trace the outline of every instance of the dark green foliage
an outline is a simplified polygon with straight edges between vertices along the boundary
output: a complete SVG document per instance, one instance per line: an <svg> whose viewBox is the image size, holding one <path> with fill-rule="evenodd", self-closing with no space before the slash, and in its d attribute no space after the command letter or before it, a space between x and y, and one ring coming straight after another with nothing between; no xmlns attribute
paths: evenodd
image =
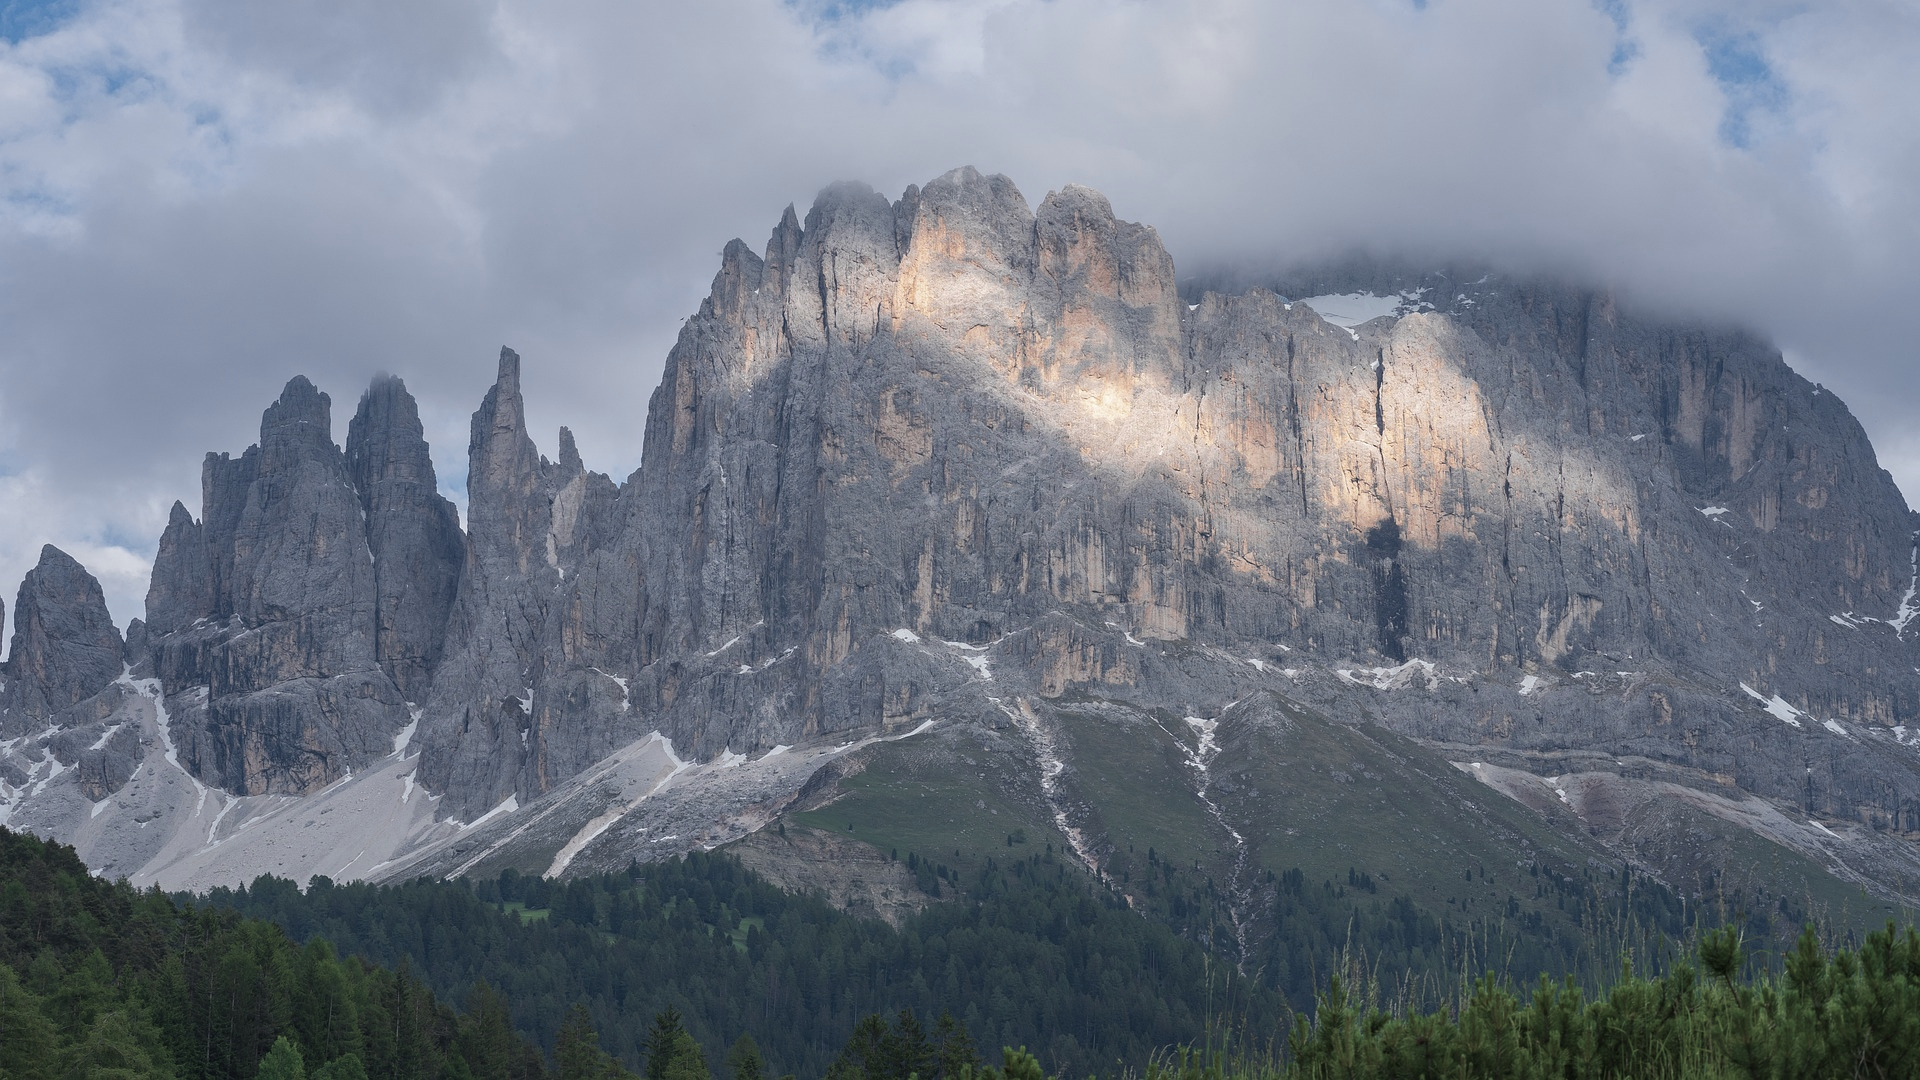
<svg viewBox="0 0 1920 1080"><path fill-rule="evenodd" d="M297 1047L284 1036L279 1036L259 1064L257 1080L305 1080L306 1074L303 1057Z"/></svg>
<svg viewBox="0 0 1920 1080"><path fill-rule="evenodd" d="M444 1007L411 973L382 970L357 959L341 960L324 940L297 947L277 926L227 911L178 904L163 895L93 878L71 849L0 829L0 1075L9 1080L430 1080L445 1076L495 1080L543 1080L546 1069L536 1050L512 1029L497 996L459 1015Z"/></svg>
<svg viewBox="0 0 1920 1080"><path fill-rule="evenodd" d="M965 875L939 858L902 850L902 863L949 898L896 927L843 914L819 898L783 893L723 854L699 855L601 877L560 882L512 874L479 883L412 883L391 888L315 881L304 894L287 882L264 877L245 890L215 892L208 901L276 922L298 939L327 938L344 952L386 965L410 964L439 994L456 998L481 979L500 990L518 1028L551 1047L575 1006L582 1003L614 1058L659 1080L666 1065L648 1023L670 1008L693 1041L717 1052L748 1032L758 1045L763 1075L822 1076L864 1015L910 1009L923 1018L947 1013L989 1046L1031 1046L1048 1065L1078 1075L1122 1061L1144 1061L1156 1048L1186 1040L1215 1018L1274 1028L1285 1014L1281 1000L1059 862L1031 844L1014 847L1019 858L985 860Z"/></svg>
<svg viewBox="0 0 1920 1080"><path fill-rule="evenodd" d="M556 1080L634 1080L634 1074L623 1068L602 1048L589 1011L584 1003L576 1003L558 1032L554 1055Z"/></svg>
<svg viewBox="0 0 1920 1080"><path fill-rule="evenodd" d="M730 1049L727 1056L727 1067L729 1080L763 1080L764 1066L758 1046L750 1033L743 1033Z"/></svg>
<svg viewBox="0 0 1920 1080"><path fill-rule="evenodd" d="M878 1014L867 1016L855 1028L854 1034L826 1074L829 1080L964 1080L980 1073L981 1061L966 1030L949 1014L943 1014L930 1037L911 1010L901 1010L891 1024Z"/></svg>
<svg viewBox="0 0 1920 1080"><path fill-rule="evenodd" d="M1920 1076L1920 934L1888 927L1867 937L1858 951L1842 948L1830 956L1810 929L1804 932L1781 973L1742 976L1737 934L1729 929L1702 938L1700 953L1708 978L1686 963L1652 979L1625 970L1608 989L1589 1000L1570 980L1558 985L1544 979L1524 998L1490 974L1481 978L1463 998L1444 1010L1395 1015L1364 1005L1335 976L1312 1018L1297 1017L1287 1058L1256 1059L1227 1053L1221 1047L1154 1060L1145 1071L1145 1080L1383 1080L1422 1077L1472 1080L1605 1080L1910 1078Z"/></svg>

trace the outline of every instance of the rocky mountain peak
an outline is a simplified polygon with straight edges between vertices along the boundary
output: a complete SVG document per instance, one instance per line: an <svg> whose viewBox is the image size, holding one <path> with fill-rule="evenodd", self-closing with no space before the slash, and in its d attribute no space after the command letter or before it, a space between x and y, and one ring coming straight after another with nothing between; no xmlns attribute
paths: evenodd
<svg viewBox="0 0 1920 1080"><path fill-rule="evenodd" d="M331 398L320 391L304 376L296 376L287 383L278 399L263 412L259 445L270 458L307 454L329 456L339 453L331 435Z"/></svg>
<svg viewBox="0 0 1920 1080"><path fill-rule="evenodd" d="M366 540L374 575L374 654L403 695L422 698L443 646L446 624L465 557L465 541L454 505L439 494L436 475L415 401L401 379L383 375L372 381L350 423L345 461L365 515Z"/></svg>
<svg viewBox="0 0 1920 1080"><path fill-rule="evenodd" d="M15 629L6 666L6 734L15 735L40 728L55 714L102 691L123 672L123 643L107 609L100 583L79 563L61 549L46 544L36 565L23 579L15 606Z"/></svg>
<svg viewBox="0 0 1920 1080"><path fill-rule="evenodd" d="M1751 335L1642 318L1603 293L1555 284L1393 271L1388 298L1358 270L1297 276L1354 294L1290 297L1271 287L1178 295L1174 263L1152 227L1123 220L1097 191L1068 185L1032 207L1009 179L966 168L889 199L860 183L829 186L803 216L786 207L763 249L726 244L711 293L684 325L649 404L641 463L623 486L587 469L568 428L549 462L527 430L519 354L505 347L469 430L466 534L439 493L415 404L399 379L375 379L335 449L324 394L297 378L265 414L259 447L206 459L201 520L176 506L161 541L142 646L162 683L181 766L231 792L307 794L347 774L412 780L438 799L406 813L445 844L380 873L570 872L719 843L777 812L834 755L927 733L972 766L977 745L1075 857L1097 868L1106 856L1096 786L1075 776L1075 739L1132 741L1156 761L1187 760L1150 799L1196 799L1207 849L1251 861L1250 837L1278 836L1271 805L1209 780L1210 755L1308 711L1397 733L1555 807L1603 806L1550 785L1578 769L1609 772L1575 788L1744 811L1746 821L1819 817L1890 881L1908 872L1892 837L1920 830L1913 520L1852 418ZM1625 837L1623 859L1669 841Z"/></svg>

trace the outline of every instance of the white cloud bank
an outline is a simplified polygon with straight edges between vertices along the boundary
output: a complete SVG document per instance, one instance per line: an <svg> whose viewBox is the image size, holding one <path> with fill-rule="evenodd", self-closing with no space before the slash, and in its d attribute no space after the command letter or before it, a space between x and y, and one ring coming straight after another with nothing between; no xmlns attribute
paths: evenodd
<svg viewBox="0 0 1920 1080"><path fill-rule="evenodd" d="M1026 0L836 4L750 0L674 5L614 2L102 0L52 4L0 24L0 587L10 593L45 541L64 546L101 576L121 622L140 613L147 558L174 497L197 511L200 454L245 447L263 407L296 371L334 394L337 438L368 375L399 372L420 397L445 485L462 482L466 424L503 342L521 349L536 430L573 425L590 465L622 476L637 463L645 405L680 320L698 304L728 237L761 243L783 205L843 177L893 191L966 162L1012 175L1032 198L1072 180L1104 189L1124 216L1156 224L1183 268L1232 258L1277 261L1363 246L1577 272L1682 310L1743 320L1772 335L1855 408L1908 493L1920 493L1920 377L1909 313L1920 270L1919 8L1897 0L1792 4L1764 0L1299 0L1295 2Z"/></svg>

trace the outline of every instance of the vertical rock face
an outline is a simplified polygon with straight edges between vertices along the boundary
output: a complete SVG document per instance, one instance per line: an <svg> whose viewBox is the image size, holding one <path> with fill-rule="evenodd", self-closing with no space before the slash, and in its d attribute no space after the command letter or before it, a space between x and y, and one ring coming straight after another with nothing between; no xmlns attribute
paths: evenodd
<svg viewBox="0 0 1920 1080"><path fill-rule="evenodd" d="M200 520L177 504L159 545L146 622L131 650L163 680L182 762L232 792L308 792L391 748L418 703L418 781L442 797L436 813L468 822L513 800L524 806L656 729L689 760L912 730L928 719L1019 727L1056 778L1055 710L1088 698L1145 715L1216 716L1232 695L1285 694L1494 762L1626 761L1672 783L1736 787L1802 813L1920 833L1920 762L1906 742L1920 722L1919 527L1845 407L1747 334L1639 320L1604 293L1546 283L1361 268L1331 283L1181 294L1171 259L1152 228L1119 220L1099 193L1072 186L1031 207L1010 180L962 168L891 201L860 184L828 187L802 219L789 207L761 251L728 243L709 296L684 326L648 406L642 467L620 485L587 469L565 428L550 462L526 429L518 356L507 349L471 427L466 535L439 494L414 404L398 379L376 379L336 449L325 395L298 378L264 416L259 446L206 458ZM1397 299L1395 314L1347 327L1286 295L1366 291Z"/></svg>
<svg viewBox="0 0 1920 1080"><path fill-rule="evenodd" d="M6 681L0 700L6 715L0 733L12 737L42 730L55 715L109 687L123 672L121 637L111 620L99 582L64 551L46 544L37 565L23 578L15 608L15 628L5 669Z"/></svg>
<svg viewBox="0 0 1920 1080"><path fill-rule="evenodd" d="M402 678L418 679L437 637L419 626L444 616L434 610L436 589L441 596L459 547L440 526L451 527L450 509L420 498L419 483L432 483L413 407L402 386L377 384L370 393L362 457L367 485L360 489L330 431L330 398L297 376L262 417L261 441L238 458L209 454L203 472L203 516L197 524L177 505L161 541L149 598L146 640L176 716L182 757L198 776L240 794L304 793L391 749L392 734L406 721L401 690L383 662ZM376 539L394 553L386 574L376 567L371 545ZM382 656L381 615L388 617L387 655Z"/></svg>
<svg viewBox="0 0 1920 1080"><path fill-rule="evenodd" d="M561 690L562 680L549 681L547 666L556 660L577 671L592 666L597 652L565 629L579 603L566 595L566 580L600 539L617 493L607 477L585 472L570 433L561 431L561 460L557 465L540 455L526 429L517 353L502 349L496 382L473 417L468 474L469 522L465 563L447 630L445 657L435 678L423 739L422 781L452 796L448 813L474 815L515 794L540 791L601 756L585 748L609 745L608 724L622 699L617 683L604 676ZM568 760L566 774L551 779L543 742L534 743L536 729L563 716L571 723L569 742L585 760Z"/></svg>
<svg viewBox="0 0 1920 1080"><path fill-rule="evenodd" d="M685 326L649 408L642 468L621 489L581 471L564 438L559 466L542 459L525 431L512 353L473 423L469 553L428 716L422 777L467 818L516 795L523 804L637 734L656 727L696 758L926 720L942 688L899 655L899 635L1006 646L1035 671L1042 694L1115 694L1171 708L1186 690L1148 685L1128 642L1158 641L1275 661L1285 653L1364 665L1420 661L1506 683L1648 668L1707 680L1721 698L1742 683L1824 719L1886 725L1920 716L1914 640L1892 621L1914 576L1908 511L1843 406L1788 371L1775 352L1742 334L1633 321L1605 295L1546 285L1443 281L1416 287L1454 298L1348 330L1267 289L1181 298L1170 259L1152 229L1118 220L1098 193L1071 187L1030 208L1009 180L959 169L891 202L859 184L828 187L802 221L788 208L761 254L731 242L703 307ZM1419 735L1455 741L1519 738L1512 701L1494 707L1384 714ZM1777 794L1796 788L1804 762L1790 752L1748 758L1741 781ZM1899 816L1915 784L1903 773L1877 811L1859 802L1870 785L1834 785L1849 814ZM1670 758L1726 775L1734 744L1705 749L1693 735ZM1573 748L1589 737L1574 722L1543 742Z"/></svg>
<svg viewBox="0 0 1920 1080"><path fill-rule="evenodd" d="M349 474L361 500L375 580L375 656L402 693L412 698L424 697L429 678L439 660L444 631L465 556L465 541L454 506L438 493L437 480L415 403L400 379L384 376L374 379L349 426L346 453Z"/></svg>

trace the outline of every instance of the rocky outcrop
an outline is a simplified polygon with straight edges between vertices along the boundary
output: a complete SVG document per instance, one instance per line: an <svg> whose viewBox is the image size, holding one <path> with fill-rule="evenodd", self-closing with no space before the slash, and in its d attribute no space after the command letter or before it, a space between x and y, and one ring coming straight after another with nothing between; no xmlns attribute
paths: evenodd
<svg viewBox="0 0 1920 1080"><path fill-rule="evenodd" d="M685 327L650 405L642 467L571 547L545 542L564 482L523 434L514 367L475 417L473 534L456 633L467 657L435 691L423 777L469 817L514 794L523 803L651 726L696 758L921 722L950 691L950 670L905 661L897 637L1001 647L1034 677L1039 700L1089 693L1184 709L1190 686L1144 675L1138 648L1160 642L1273 665L1392 667L1416 661L1509 689L1623 670L1668 672L1682 713L1711 718L1660 751L1673 768L1728 771L1775 798L1800 799L1806 756L1740 686L1805 718L1883 727L1920 715L1912 643L1891 623L1913 574L1908 511L1845 410L1748 335L1640 321L1595 291L1492 280L1372 284L1413 298L1399 315L1348 329L1268 289L1180 296L1171 260L1150 228L1119 221L1098 193L1071 187L1030 208L1007 179L960 169L892 202L857 184L826 189L803 222L789 209L760 253L729 243L709 298ZM1504 693L1450 709L1387 700L1364 705L1425 739L1550 753L1643 741L1625 720L1522 725L1526 696ZM1828 810L1863 820L1905 821L1918 807L1912 767L1898 759L1829 785Z"/></svg>
<svg viewBox="0 0 1920 1080"><path fill-rule="evenodd" d="M381 595L369 533L388 541L407 530L395 523L407 510L394 508L409 462L375 465L383 501L377 529L330 434L330 398L297 376L263 416L260 442L237 458L209 454L203 470L203 515L197 524L177 506L161 543L149 596L147 636L155 667L180 722L175 737L193 773L206 781L240 794L308 793L389 750L394 733L405 721L404 696L380 663L376 642ZM395 406L392 426L403 426L411 404ZM404 445L403 436L394 433L381 450ZM396 638L399 654L410 643Z"/></svg>
<svg viewBox="0 0 1920 1080"><path fill-rule="evenodd" d="M413 402L398 379L376 379L350 425L345 453L331 442L328 398L297 378L265 416L259 446L205 461L201 519L176 506L160 545L145 624L128 649L161 680L179 756L195 776L238 793L309 792L412 738L443 823L495 814L483 833L521 866L619 865L646 830L617 819L650 796L621 787L589 814L563 790L659 731L668 763L704 762L717 791L738 756L904 735L929 721L970 726L1032 756L1045 800L1073 789L1061 717L1089 701L1133 719L1222 717L1249 694L1309 703L1330 717L1374 720L1461 759L1513 770L1637 769L1636 782L1739 792L1802 816L1897 837L1920 832L1920 631L1914 519L1844 406L1747 333L1644 319L1603 292L1543 282L1367 266L1185 293L1154 230L1118 219L1100 194L1072 186L1031 206L1010 181L963 168L890 200L858 184L828 187L803 218L788 207L762 250L728 243L709 296L684 326L649 404L641 467L622 484L586 470L567 430L549 461L526 428L518 355L506 349L470 432L465 537L437 485ZM1385 295L1390 316L1337 324L1319 290ZM1097 864L1100 841L1062 800L1051 811L1074 852ZM412 865L456 868L477 857L455 847Z"/></svg>
<svg viewBox="0 0 1920 1080"><path fill-rule="evenodd" d="M438 493L437 480L414 400L397 377L380 376L365 393L350 424L346 448L347 468L362 505L375 582L375 657L403 694L422 698L439 659L447 621L465 556L465 541L454 505Z"/></svg>
<svg viewBox="0 0 1920 1080"><path fill-rule="evenodd" d="M469 524L465 564L447 628L445 659L436 677L423 730L422 781L449 795L448 812L472 818L512 796L543 792L647 729L620 724L626 700L616 679L592 673L604 648L577 631L581 600L567 581L606 539L617 491L607 477L586 472L568 431L561 430L561 460L555 464L540 454L526 428L516 352L502 349L497 378L473 419L468 472ZM560 749L563 765L553 766L554 749ZM563 739L548 738L557 726Z"/></svg>
<svg viewBox="0 0 1920 1080"><path fill-rule="evenodd" d="M100 583L69 555L52 545L45 545L38 562L21 583L14 611L15 623L0 702L5 714L0 733L8 737L40 732L55 716L108 688L122 673L122 640L108 613Z"/></svg>

